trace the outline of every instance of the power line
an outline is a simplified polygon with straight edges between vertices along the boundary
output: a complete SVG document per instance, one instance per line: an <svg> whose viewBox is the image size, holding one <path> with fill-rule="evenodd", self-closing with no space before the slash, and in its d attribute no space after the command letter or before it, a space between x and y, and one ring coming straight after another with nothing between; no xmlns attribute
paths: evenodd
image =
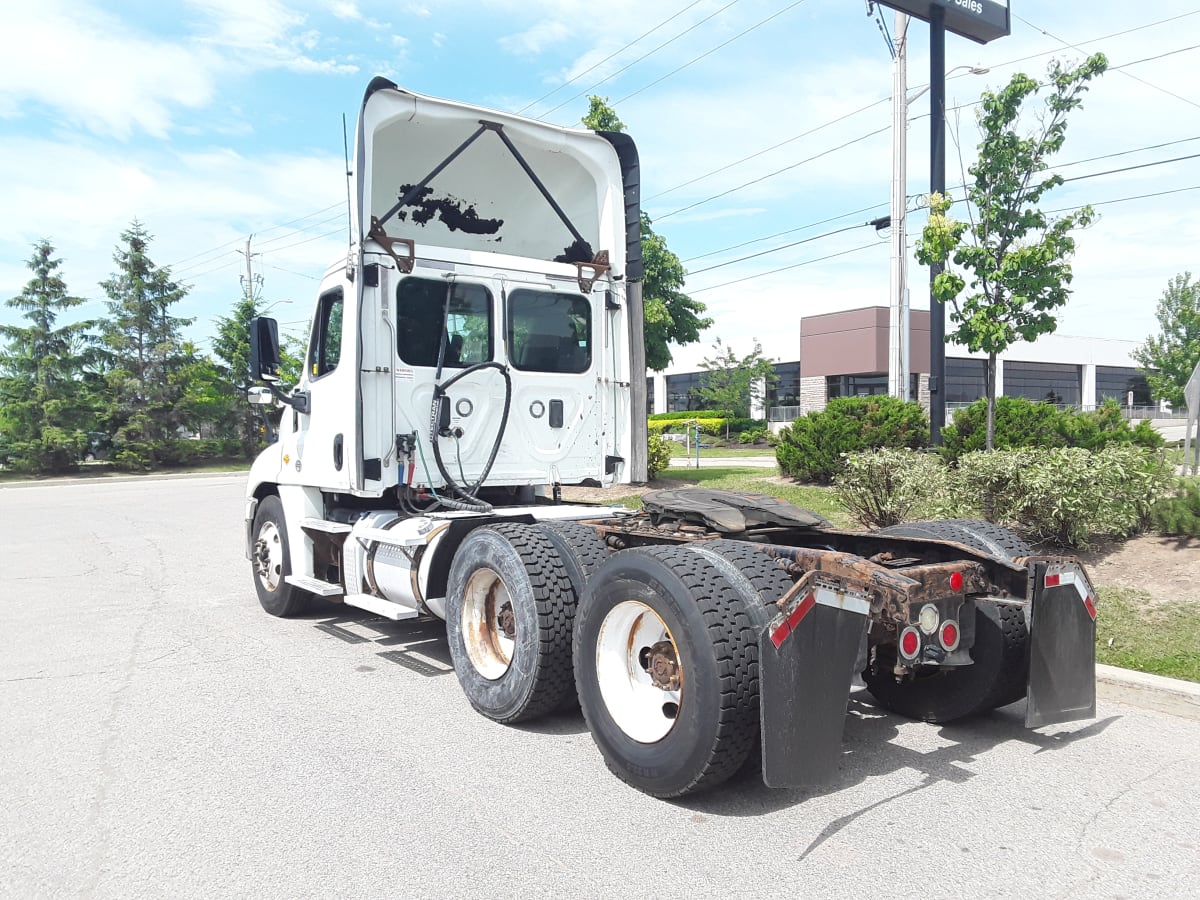
<svg viewBox="0 0 1200 900"><path fill-rule="evenodd" d="M1184 102L1194 107L1200 108L1200 104L1130 73L1122 71L1122 74L1140 83ZM1079 47L1041 28L1018 14L1014 13L1015 17L1030 27L1068 47L1082 53ZM1127 66L1155 60L1187 50L1197 49L1200 45L1180 50L1172 51L1126 64L1120 67L1114 67L1114 71L1122 70Z"/></svg>
<svg viewBox="0 0 1200 900"><path fill-rule="evenodd" d="M719 284L693 290L688 294L694 294L729 286L757 278L814 264L820 262L858 252L875 247L887 247L885 243L873 242L868 244L813 259L744 277Z"/></svg>
<svg viewBox="0 0 1200 900"><path fill-rule="evenodd" d="M1191 159L1200 158L1200 153L1170 159L1153 161L1137 165L1130 166L1063 179L1064 184L1096 177L1114 174L1162 165Z"/></svg>
<svg viewBox="0 0 1200 900"><path fill-rule="evenodd" d="M275 252L279 252L317 240L339 234L343 234L343 229L339 228L304 240L263 251L263 255Z"/></svg>
<svg viewBox="0 0 1200 900"><path fill-rule="evenodd" d="M808 136L861 113L881 104L890 101L891 97L885 97L822 124L743 158L676 185L645 199L649 202L681 188L692 184L744 163L802 138Z"/></svg>
<svg viewBox="0 0 1200 900"><path fill-rule="evenodd" d="M220 251L230 249L243 242L241 237L232 241L223 243L168 265L167 268L172 269L173 273L179 271L181 266L183 271L204 266L216 261L215 257L199 261L201 257L210 257ZM337 207L345 205L343 200L329 206L300 216L283 223L273 225L255 232L260 236L327 212ZM199 260L192 265L183 266L193 260ZM280 238L271 238L267 243Z"/></svg>
<svg viewBox="0 0 1200 900"><path fill-rule="evenodd" d="M1116 32L1078 42L1074 48L1080 52L1079 47L1101 41L1123 36L1132 33L1165 24L1184 18L1200 14L1200 8L1188 12L1176 15ZM991 68L1001 68L1044 56L1051 55L1059 51L1055 49L1032 54L995 65ZM949 77L951 80L955 78L966 77L968 73ZM1062 41L1048 34L1052 39Z"/></svg>
<svg viewBox="0 0 1200 900"><path fill-rule="evenodd" d="M541 103L563 88L598 68L664 26L701 3L704 0L695 0L689 4L620 48L608 56L564 82L546 94L517 111L518 115Z"/></svg>
<svg viewBox="0 0 1200 900"><path fill-rule="evenodd" d="M768 23L781 15L802 4L807 0L795 0L795 2L771 15L729 39L703 53L629 94L619 99L616 103L621 103L654 86L744 36Z"/></svg>
<svg viewBox="0 0 1200 900"><path fill-rule="evenodd" d="M656 217L656 221L662 220L728 195L803 165L890 130L892 126L888 125L834 147L729 189Z"/></svg>
<svg viewBox="0 0 1200 900"><path fill-rule="evenodd" d="M781 251L860 228L869 227L871 223L857 223L857 224L810 237L739 258L716 264L694 271L688 272L688 278L697 275L720 268Z"/></svg>
<svg viewBox="0 0 1200 900"><path fill-rule="evenodd" d="M889 202L885 201L873 205L800 226L757 238L716 250L710 251L682 260L685 263L734 250L767 240L815 227L842 219L888 206Z"/></svg>
<svg viewBox="0 0 1200 900"><path fill-rule="evenodd" d="M544 119L564 106L589 93L596 88L626 71L633 66L657 52L720 14L735 4L738 0L731 1L678 34L649 51L636 59L577 94L560 103L544 113L542 117Z"/></svg>

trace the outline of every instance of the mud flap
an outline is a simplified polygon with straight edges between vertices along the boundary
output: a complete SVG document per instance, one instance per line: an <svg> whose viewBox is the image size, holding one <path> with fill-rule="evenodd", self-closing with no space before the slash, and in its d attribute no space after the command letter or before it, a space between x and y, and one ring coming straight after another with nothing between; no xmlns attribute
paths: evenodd
<svg viewBox="0 0 1200 900"><path fill-rule="evenodd" d="M1033 727L1094 717L1096 712L1095 657L1096 614L1093 590L1080 568L1073 564L1034 562L1032 602L1029 612L1029 646L1030 660L1027 695L1026 727Z"/></svg>
<svg viewBox="0 0 1200 900"><path fill-rule="evenodd" d="M794 591L788 607L769 624L760 637L759 674L763 780L769 787L780 788L811 786L826 781L837 771L850 688L869 622L870 604L865 594L812 584L810 590Z"/></svg>

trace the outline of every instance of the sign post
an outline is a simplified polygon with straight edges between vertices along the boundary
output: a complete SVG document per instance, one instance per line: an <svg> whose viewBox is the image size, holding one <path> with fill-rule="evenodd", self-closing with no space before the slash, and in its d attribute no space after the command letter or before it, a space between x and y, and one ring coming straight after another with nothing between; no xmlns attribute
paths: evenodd
<svg viewBox="0 0 1200 900"><path fill-rule="evenodd" d="M982 44L1011 33L1011 19L1008 0L879 0L881 4L930 23L930 193L945 194L945 35L948 31ZM942 270L941 265L930 268L930 437L932 446L940 445L945 418L945 307L932 296L933 281Z"/></svg>

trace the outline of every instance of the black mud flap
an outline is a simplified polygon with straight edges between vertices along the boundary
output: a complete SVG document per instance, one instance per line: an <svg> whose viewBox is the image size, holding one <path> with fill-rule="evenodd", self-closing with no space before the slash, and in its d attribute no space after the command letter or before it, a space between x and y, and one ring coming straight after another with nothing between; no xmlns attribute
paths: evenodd
<svg viewBox="0 0 1200 900"><path fill-rule="evenodd" d="M1033 565L1033 592L1028 624L1030 663L1028 680L1026 726L1034 727L1095 717L1096 711L1095 659L1096 613L1093 590L1081 568L1075 564L1035 561Z"/></svg>
<svg viewBox="0 0 1200 900"><path fill-rule="evenodd" d="M780 613L761 634L759 661L763 780L770 788L810 787L828 780L837 771L850 688L869 623L870 602L865 594L816 583L805 584L803 578L785 612Z"/></svg>

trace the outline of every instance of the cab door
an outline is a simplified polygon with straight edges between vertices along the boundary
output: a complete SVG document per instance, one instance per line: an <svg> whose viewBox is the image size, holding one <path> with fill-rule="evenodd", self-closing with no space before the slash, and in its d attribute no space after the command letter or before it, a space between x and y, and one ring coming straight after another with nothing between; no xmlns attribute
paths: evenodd
<svg viewBox="0 0 1200 900"><path fill-rule="evenodd" d="M295 430L284 438L284 469L280 481L332 490L348 490L352 483L352 470L356 456L356 411L357 369L353 294L348 299L346 285L338 283L321 292L315 311L299 389L308 393L308 412L293 411Z"/></svg>

